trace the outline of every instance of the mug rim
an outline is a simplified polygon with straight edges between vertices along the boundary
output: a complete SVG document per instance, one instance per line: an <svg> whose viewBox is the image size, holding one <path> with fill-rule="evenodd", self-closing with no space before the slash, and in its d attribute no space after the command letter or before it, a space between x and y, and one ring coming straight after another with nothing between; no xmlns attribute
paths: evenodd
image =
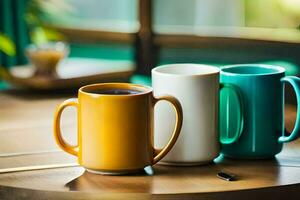
<svg viewBox="0 0 300 200"><path fill-rule="evenodd" d="M220 74L226 75L229 76L245 76L249 77L254 76L271 76L273 75L285 73L286 69L280 66L267 64L254 64L250 63L248 64L241 64L227 65L220 67ZM240 67L259 68L274 70L273 72L257 73L239 73L227 71L223 71L229 69L240 68Z"/></svg>
<svg viewBox="0 0 300 200"><path fill-rule="evenodd" d="M215 75L220 73L220 68L212 65L201 64L193 63L175 63L173 64L169 64L161 65L156 67L151 70L152 74L167 76L180 77L191 77L204 76ZM197 67L201 68L206 67L207 70L209 68L210 71L206 72L198 73L182 74L184 73L173 73L160 71L163 69L174 68L179 66L182 66L180 67L187 66Z"/></svg>
<svg viewBox="0 0 300 200"><path fill-rule="evenodd" d="M80 87L78 91L80 93L92 96L101 96L118 97L118 98L122 97L139 96L147 94L150 94L153 90L153 88L148 86L138 84L126 83L116 82L114 83L99 83L91 84ZM113 94L104 94L94 93L91 91L87 91L88 89L92 90L103 89L116 89L131 90L138 91L138 93L130 94L123 94L119 95Z"/></svg>

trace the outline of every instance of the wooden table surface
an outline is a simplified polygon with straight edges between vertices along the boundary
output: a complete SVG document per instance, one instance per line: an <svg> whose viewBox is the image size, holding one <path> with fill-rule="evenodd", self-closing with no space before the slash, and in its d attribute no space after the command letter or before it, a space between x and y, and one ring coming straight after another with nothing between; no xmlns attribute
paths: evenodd
<svg viewBox="0 0 300 200"><path fill-rule="evenodd" d="M232 160L219 157L214 163L205 166L185 167L169 167L158 165L153 166L153 174L146 173L129 176L102 176L89 173L79 166L8 173L0 173L0 199L106 199L239 199L267 198L278 199L300 199L300 140L284 145L283 151L272 160ZM57 147L52 136L52 128L53 116L56 105L65 99L77 95L52 92L52 94L44 93L37 94L30 92L15 90L0 92L0 170L15 167L55 164L76 163L76 158L60 151ZM63 116L63 133L68 141L76 142L76 113L75 109L68 109ZM286 105L286 122L288 130L293 127L296 110L294 106ZM237 174L237 181L227 182L216 177L217 173L222 170Z"/></svg>

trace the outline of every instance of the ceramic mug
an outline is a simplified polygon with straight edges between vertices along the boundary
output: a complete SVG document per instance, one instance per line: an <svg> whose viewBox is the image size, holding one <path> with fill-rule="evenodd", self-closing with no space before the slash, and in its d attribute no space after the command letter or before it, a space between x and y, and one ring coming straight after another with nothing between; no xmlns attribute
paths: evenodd
<svg viewBox="0 0 300 200"><path fill-rule="evenodd" d="M78 95L78 99L68 99L58 106L54 120L54 136L58 145L65 151L78 157L78 162L89 171L102 174L121 174L135 172L145 169L143 167L154 165L168 153L175 143L179 135L182 123L182 109L180 103L172 96L165 96L153 97L152 88L143 86L126 83L105 83L85 86L79 89ZM172 105L176 112L176 124L171 138L163 148L159 149L155 149L153 145L153 110L156 103L161 100L166 100ZM73 106L77 108L78 130L78 145L74 146L67 143L62 137L60 129L60 120L63 109L69 106Z"/></svg>
<svg viewBox="0 0 300 200"><path fill-rule="evenodd" d="M180 136L174 147L164 159L159 163L173 165L192 165L205 164L210 162L220 154L220 141L223 143L231 143L236 141L239 137L243 127L243 119L242 114L239 119L235 138L219 137L218 123L219 113L219 94L220 88L225 88L233 91L240 97L238 89L232 85L228 84L223 86L219 84L219 68L207 65L191 64L171 64L157 67L152 70L152 84L155 95L161 95L166 94L174 96L180 101L183 111L184 118ZM158 148L164 146L170 136L167 132L170 132L175 122L175 117L170 106L164 102L160 102L155 109L155 144ZM242 111L242 104L240 108Z"/></svg>
<svg viewBox="0 0 300 200"><path fill-rule="evenodd" d="M299 103L295 127L291 134L285 133L284 124L284 84L289 83L294 88L298 103L300 96L300 78L289 76L285 77L285 69L281 67L269 65L257 64L244 64L242 65L232 65L221 68L221 83L229 84L234 84L240 88L243 97L244 105L244 129L242 134L238 140L231 144L222 144L222 153L226 156L235 158L252 159L268 158L272 157L281 151L283 143L292 141L298 137L300 132L300 122ZM232 124L235 117L233 116L236 111L235 101L230 93L225 93L221 95L221 111L226 109L227 104L231 104L231 110L228 116L221 115L221 133L230 137L235 128Z"/></svg>

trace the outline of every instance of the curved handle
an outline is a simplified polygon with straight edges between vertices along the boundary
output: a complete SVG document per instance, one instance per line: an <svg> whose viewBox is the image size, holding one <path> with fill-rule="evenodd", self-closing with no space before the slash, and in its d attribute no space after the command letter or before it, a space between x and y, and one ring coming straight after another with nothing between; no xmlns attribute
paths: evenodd
<svg viewBox="0 0 300 200"><path fill-rule="evenodd" d="M183 119L183 114L181 105L178 100L174 97L170 96L161 96L159 97L154 97L153 102L154 102L153 105L154 107L156 103L161 100L165 100L170 102L176 112L176 118L175 127L173 131L172 135L170 139L166 145L163 149L154 149L154 153L153 164L154 164L161 160L172 148L177 140L181 130Z"/></svg>
<svg viewBox="0 0 300 200"><path fill-rule="evenodd" d="M278 141L281 143L291 142L292 141L298 138L300 133L300 108L299 104L300 98L300 78L293 76L289 76L281 79L282 84L286 83L290 83L294 90L296 95L297 103L297 113L295 125L292 132L288 135L290 136L284 136L279 137Z"/></svg>
<svg viewBox="0 0 300 200"><path fill-rule="evenodd" d="M78 156L78 146L73 146L67 143L63 138L61 134L60 125L60 123L61 115L64 109L69 106L76 106L74 107L78 108L78 100L76 99L68 99L59 105L55 113L54 122L54 137L56 141L56 142L61 149L75 156Z"/></svg>
<svg viewBox="0 0 300 200"><path fill-rule="evenodd" d="M235 133L234 137L230 138L229 137L225 138L220 137L220 142L223 144L231 144L237 141L240 137L243 131L244 125L244 106L243 101L242 94L239 88L232 84L226 83L221 83L220 86L220 90L225 89L223 88L228 88L232 90L237 94L238 100L238 107L240 115L239 121L236 133ZM229 120L229 117L227 117L228 119L226 120Z"/></svg>

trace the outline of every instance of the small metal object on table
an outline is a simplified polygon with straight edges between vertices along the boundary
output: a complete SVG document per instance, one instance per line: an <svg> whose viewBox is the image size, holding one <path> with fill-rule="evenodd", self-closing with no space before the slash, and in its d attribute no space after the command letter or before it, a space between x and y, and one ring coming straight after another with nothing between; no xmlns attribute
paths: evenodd
<svg viewBox="0 0 300 200"><path fill-rule="evenodd" d="M60 151L56 151L57 147L52 137L53 112L57 104L72 95L66 96L59 94L37 94L16 90L0 91L0 135L1 141L0 154L7 156L0 156L0 169L9 169L19 167L30 170L6 173L0 174L0 199L135 199L242 199L283 199L283 194L286 199L300 199L300 140L296 141L284 146L283 152L271 160L231 160L220 157L212 165L189 167L172 167L156 165L153 168L153 175L139 174L129 176L104 176L92 174L86 171L81 167L76 165L76 158ZM62 121L65 137L76 135L76 115L67 111L63 123ZM288 128L292 128L296 110L295 106L287 106L286 115L286 123ZM216 175L219 171L231 172L238 176L237 181L226 181L219 179ZM76 138L68 138L76 142ZM55 168L62 165L67 167Z"/></svg>
<svg viewBox="0 0 300 200"><path fill-rule="evenodd" d="M223 180L229 181L233 181L236 180L236 175L234 175L234 174L222 171L217 173L217 177Z"/></svg>

